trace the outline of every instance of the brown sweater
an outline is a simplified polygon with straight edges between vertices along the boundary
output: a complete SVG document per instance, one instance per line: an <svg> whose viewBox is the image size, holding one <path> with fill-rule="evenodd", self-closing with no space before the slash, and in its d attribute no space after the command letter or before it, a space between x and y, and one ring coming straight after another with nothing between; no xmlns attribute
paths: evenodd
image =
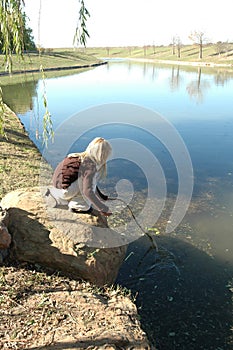
<svg viewBox="0 0 233 350"><path fill-rule="evenodd" d="M97 171L95 163L91 159L87 157L81 162L81 157L74 157L70 158L66 157L64 160L59 163L54 172L52 180L53 186L59 189L67 189L73 182L77 180L80 175L82 178L82 182L83 186L82 190L84 196L88 198L91 202L98 210L106 212L108 211L108 207L98 198L98 196L102 199L107 200L108 197L102 194L97 187L97 196L93 190L93 183L94 177Z"/></svg>
<svg viewBox="0 0 233 350"><path fill-rule="evenodd" d="M81 163L81 159L80 157L76 157L70 158L66 157L64 160L59 163L54 172L52 180L53 184L53 186L59 189L67 189L74 181L78 179L79 170Z"/></svg>

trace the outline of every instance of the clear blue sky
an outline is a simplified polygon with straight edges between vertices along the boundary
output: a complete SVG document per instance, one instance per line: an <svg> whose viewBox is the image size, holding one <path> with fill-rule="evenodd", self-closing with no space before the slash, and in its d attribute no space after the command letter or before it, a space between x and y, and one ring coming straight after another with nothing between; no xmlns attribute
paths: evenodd
<svg viewBox="0 0 233 350"><path fill-rule="evenodd" d="M233 0L222 0L216 3L212 0L119 0L86 0L85 3L91 15L87 23L88 31L91 37L88 41L87 46L116 46L139 45L152 45L169 44L174 35L179 35L183 43L188 43L188 37L191 31L196 30L202 30L211 41L215 42L219 40L224 41L233 41L232 24ZM79 0L25 0L26 6L25 11L30 19L29 25L33 30L35 42L40 44L44 47L71 47L76 26L78 20ZM40 1L41 1L40 29L38 32L38 24Z"/></svg>

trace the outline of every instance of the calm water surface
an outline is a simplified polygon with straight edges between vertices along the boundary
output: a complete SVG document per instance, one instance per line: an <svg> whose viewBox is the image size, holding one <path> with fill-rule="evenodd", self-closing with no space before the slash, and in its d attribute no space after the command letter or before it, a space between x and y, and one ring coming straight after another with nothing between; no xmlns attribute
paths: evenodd
<svg viewBox="0 0 233 350"><path fill-rule="evenodd" d="M145 236L130 245L126 258L116 282L131 289L136 298L142 325L152 342L156 342L157 347L164 350L183 349L229 350L233 348L232 338L233 244L233 74L210 68L182 68L178 66L160 66L149 63L136 63L125 61L116 61L82 73L47 79L45 83L49 109L53 119L54 129L62 130L62 124L78 113L77 124L70 124L70 133L79 132L79 127L88 124L87 130L70 145L69 151L84 149L89 141L96 136L102 136L108 138L125 138L137 141L156 156L165 174L167 190L167 199L165 208L155 226L161 233L156 236L160 251L158 255L151 247L149 241ZM121 103L145 107L158 113L171 123L181 136L189 152L193 164L194 180L193 197L188 211L179 226L171 233L165 234L164 229L179 188L178 177L175 164L165 145L161 144L158 139L136 126L138 116L135 116L135 124L125 125L117 121L116 113L109 113L109 122L90 129L91 124L98 123L98 115L88 113L89 120L83 120L82 111L104 104ZM43 81L36 80L3 87L4 99L17 113L28 131L31 138L42 152L42 117L44 113L42 99L44 88ZM147 182L143 173L134 163L119 159L110 161L107 181L103 184L108 192L114 192L116 182L123 178L128 180L133 184L135 193L134 210L137 210L138 202L143 202L146 192ZM145 121L145 128L155 127L153 118ZM55 166L62 154L58 154L53 160Z"/></svg>

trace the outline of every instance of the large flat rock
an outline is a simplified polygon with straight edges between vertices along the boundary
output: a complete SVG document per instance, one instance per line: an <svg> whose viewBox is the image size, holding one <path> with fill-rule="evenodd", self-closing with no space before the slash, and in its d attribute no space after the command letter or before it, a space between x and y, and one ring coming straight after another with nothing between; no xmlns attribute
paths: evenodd
<svg viewBox="0 0 233 350"><path fill-rule="evenodd" d="M118 271L125 256L127 245L122 245L116 233L107 227L107 222L102 216L94 215L72 213L65 209L51 208L47 206L38 187L27 189L19 189L9 193L2 199L1 204L3 208L8 210L9 216L8 230L12 236L14 254L19 261L23 261L41 264L42 266L49 267L61 272L65 275L77 279L83 279L100 286L113 283L117 277Z"/></svg>

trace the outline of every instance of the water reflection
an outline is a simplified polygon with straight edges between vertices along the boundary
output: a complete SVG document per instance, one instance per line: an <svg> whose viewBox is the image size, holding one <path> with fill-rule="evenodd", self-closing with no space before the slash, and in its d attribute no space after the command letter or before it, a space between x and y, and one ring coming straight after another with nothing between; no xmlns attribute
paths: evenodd
<svg viewBox="0 0 233 350"><path fill-rule="evenodd" d="M226 71L219 71L215 74L214 79L214 80L217 86L218 85L223 86L232 79L231 72L230 73Z"/></svg>
<svg viewBox="0 0 233 350"><path fill-rule="evenodd" d="M198 72L197 77L195 80L189 81L191 82L187 85L186 89L190 97L195 99L196 101L200 103L203 102L204 96L204 92L211 87L209 81L202 79L201 78L201 73L202 71L200 67L198 67Z"/></svg>
<svg viewBox="0 0 233 350"><path fill-rule="evenodd" d="M178 91L187 91L189 97L199 103L203 103L208 90L212 89L214 85L224 87L233 80L233 72L218 68L194 67L182 67L179 65L170 65L153 64L149 62L138 62L119 60L121 61L111 62L107 65L103 67L97 68L91 72L93 78L91 83L95 83L100 78L103 85L106 80L111 79L113 87L118 76L121 80L122 84L126 83L126 87L130 92L130 81L137 84L138 89L143 88L142 79L148 83L147 89L155 90L157 87L168 90L169 86L172 94ZM4 101L17 113L23 114L36 108L33 98L37 96L41 99L38 93L40 81L40 76L30 76L29 80L27 76L20 78L20 82L14 83L14 76L9 84L1 79L1 84L3 91ZM68 75L56 81L62 87L62 80L69 79L70 71ZM50 99L53 98L53 92L50 91L51 95ZM104 84L101 88L105 89ZM140 93L144 94L142 89ZM49 79L47 83L49 87ZM78 82L78 75L76 72ZM135 92L136 86L133 91ZM104 92L102 94L104 98Z"/></svg>
<svg viewBox="0 0 233 350"><path fill-rule="evenodd" d="M171 72L170 85L171 91L175 91L175 90L179 89L182 77L181 79L180 74L180 66L175 67L173 66L172 65Z"/></svg>
<svg viewBox="0 0 233 350"><path fill-rule="evenodd" d="M37 96L38 80L31 80L33 81L25 82L24 81L11 85L3 85L2 88L4 100L5 103L10 106L11 109L17 113L23 114L29 111L32 111L35 106L33 106L33 98Z"/></svg>

